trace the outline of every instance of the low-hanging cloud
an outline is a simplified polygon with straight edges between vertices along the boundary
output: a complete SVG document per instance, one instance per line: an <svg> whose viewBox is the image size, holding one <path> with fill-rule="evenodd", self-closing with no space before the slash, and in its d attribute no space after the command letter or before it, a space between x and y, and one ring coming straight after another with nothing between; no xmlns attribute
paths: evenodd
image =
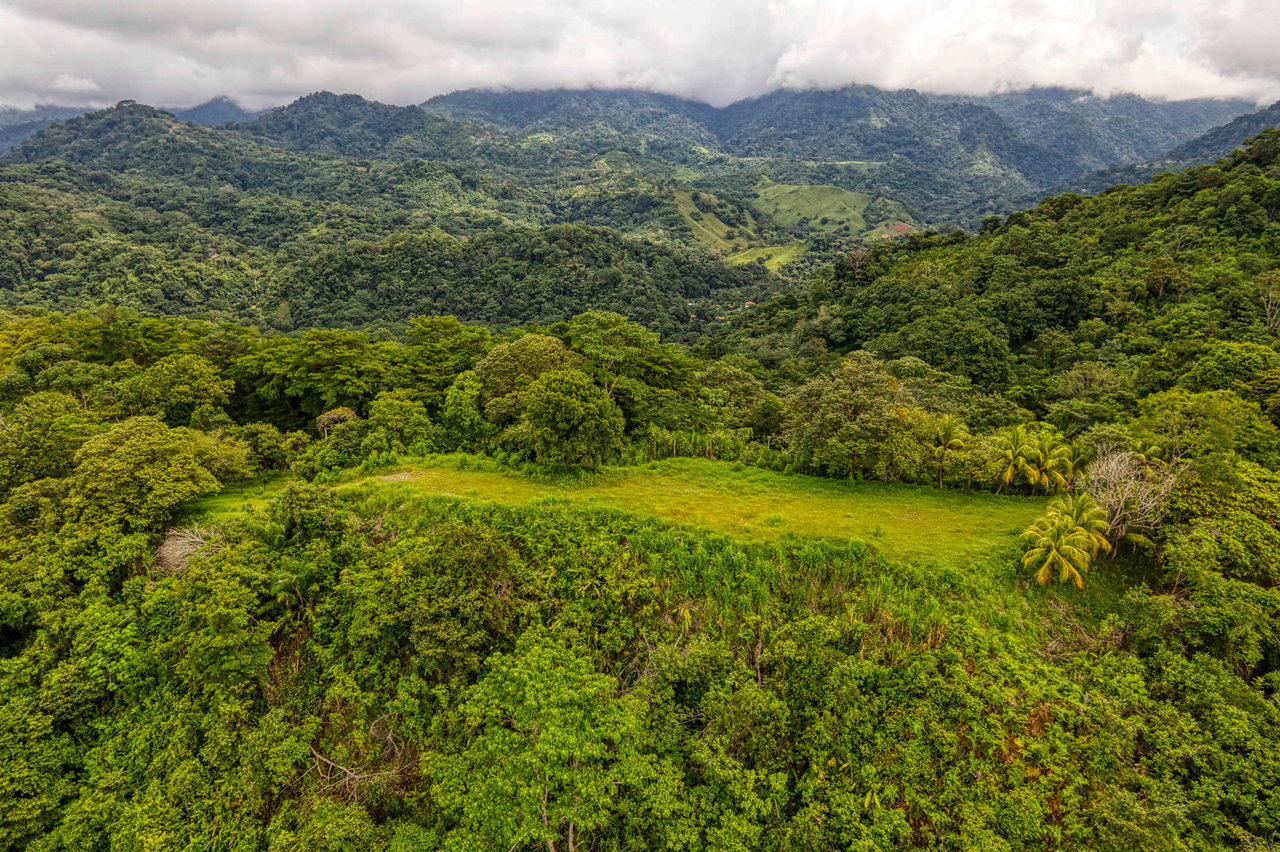
<svg viewBox="0 0 1280 852"><path fill-rule="evenodd" d="M1280 5L1240 0L920 0L913 3L816 0L415 0L234 0L182 3L169 0L0 0L0 103L102 104L126 97L169 106L186 106L226 93L252 108L277 104L314 90L352 91L391 103L415 103L442 92L475 87L638 87L689 97L719 105L779 88L830 88L855 83L966 94L1040 86L1082 87L1104 95L1124 91L1165 98L1244 97L1267 103L1280 97L1280 53L1271 44L1280 27Z"/></svg>

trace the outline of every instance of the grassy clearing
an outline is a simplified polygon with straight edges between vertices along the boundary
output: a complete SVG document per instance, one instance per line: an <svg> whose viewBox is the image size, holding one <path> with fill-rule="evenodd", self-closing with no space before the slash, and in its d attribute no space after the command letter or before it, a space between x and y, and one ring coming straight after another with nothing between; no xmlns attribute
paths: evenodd
<svg viewBox="0 0 1280 852"><path fill-rule="evenodd" d="M264 508L289 481L288 475L277 475L244 483L232 484L216 494L206 496L194 501L184 509L179 520L189 520L198 518L204 522L216 523L250 510Z"/></svg>
<svg viewBox="0 0 1280 852"><path fill-rule="evenodd" d="M804 218L813 229L835 232L847 225L851 233L860 233L868 229L862 214L872 199L870 195L850 191L831 186L812 185L769 184L758 188L759 197L754 202L755 207L783 227L794 228Z"/></svg>
<svg viewBox="0 0 1280 852"><path fill-rule="evenodd" d="M911 216L901 204L884 200L869 210L873 197L865 193L855 192L828 185L795 185L764 182L755 188L759 197L752 203L755 210L785 228L798 228L803 220L810 229L832 233L860 234L876 237L886 234L896 236L913 229Z"/></svg>
<svg viewBox="0 0 1280 852"><path fill-rule="evenodd" d="M751 468L736 470L726 463L687 459L658 462L635 468L617 469L585 481L547 482L502 469L460 469L456 460L444 458L412 464L389 474L357 481L351 485L398 483L428 492L467 499L515 504L550 498L644 514L750 539L771 539L787 534L843 540L861 539L875 543L890 559L960 564L1006 548L1042 510L1044 500L936 490L932 488L868 482L862 483L793 476Z"/></svg>
<svg viewBox="0 0 1280 852"><path fill-rule="evenodd" d="M714 214L699 211L692 199L692 192L685 190L675 190L674 194L676 203L681 213L686 217L698 241L713 253L725 254L744 249L748 246L748 240L741 236L731 240L726 237L729 227Z"/></svg>
<svg viewBox="0 0 1280 852"><path fill-rule="evenodd" d="M754 235L757 226L754 220L750 221L747 227L740 227L735 230L740 235L730 240L727 235L731 228L713 213L699 211L692 199L692 192L685 190L675 190L674 195L677 206L688 222L697 240L712 253L720 255L731 265L738 265L764 258L766 268L776 272L781 266L802 256L807 251L803 243L795 243L777 246L749 247L749 238Z"/></svg>
<svg viewBox="0 0 1280 852"><path fill-rule="evenodd" d="M775 272L783 265L797 259L805 254L806 250L805 244L795 243L786 245L755 248L737 252L725 258L725 261L731 265L739 265L754 261L758 258L764 258L766 268Z"/></svg>

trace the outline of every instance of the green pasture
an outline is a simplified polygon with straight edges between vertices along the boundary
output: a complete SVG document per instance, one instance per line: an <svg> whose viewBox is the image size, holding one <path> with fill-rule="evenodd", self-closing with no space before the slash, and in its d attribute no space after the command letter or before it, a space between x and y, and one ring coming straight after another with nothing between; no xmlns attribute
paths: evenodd
<svg viewBox="0 0 1280 852"><path fill-rule="evenodd" d="M783 265L797 259L805 254L806 250L804 244L794 243L785 245L752 248L737 252L724 258L729 265L738 265L754 261L758 258L764 258L765 266L771 271L776 271Z"/></svg>
<svg viewBox="0 0 1280 852"><path fill-rule="evenodd" d="M959 564L1005 548L1043 511L1044 499L974 493L894 483L844 481L794 475L697 459L666 460L636 467L617 468L586 478L533 476L470 457L444 456L405 464L389 472L353 479L337 486L341 489L399 483L432 494L520 506L541 499L563 499L595 507L612 508L755 540L776 538L785 534L841 540L859 539L874 543L891 559ZM263 508L287 480L280 478L233 486L193 503L185 515L214 522L253 508Z"/></svg>
<svg viewBox="0 0 1280 852"><path fill-rule="evenodd" d="M634 468L621 468L582 481L541 479L502 469L461 469L455 460L443 458L406 467L362 482L393 482L409 484L424 491L467 499L519 505L543 498L561 498L592 506L613 508L752 539L770 539L786 534L834 539L860 539L875 543L890 559L960 563L1005 548L1042 512L1044 500L887 483L827 480L695 459L668 460Z"/></svg>

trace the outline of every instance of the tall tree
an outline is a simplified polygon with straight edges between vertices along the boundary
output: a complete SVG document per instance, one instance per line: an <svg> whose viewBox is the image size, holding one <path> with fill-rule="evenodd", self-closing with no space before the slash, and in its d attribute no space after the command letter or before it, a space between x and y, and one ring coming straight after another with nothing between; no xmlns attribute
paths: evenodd
<svg viewBox="0 0 1280 852"><path fill-rule="evenodd" d="M528 440L539 463L590 466L598 459L621 448L624 422L621 411L605 392L591 381L590 377L576 370L544 372L530 387L526 396L525 424L528 428Z"/></svg>
<svg viewBox="0 0 1280 852"><path fill-rule="evenodd" d="M616 822L615 809L653 774L648 759L637 750L637 715L629 705L615 698L616 679L595 672L586 656L556 638L534 630L523 635L514 653L493 658L488 673L471 689L461 709L457 740L458 754L427 760L437 799L455 824L451 839L460 848L515 849L538 845L550 852L571 852L599 848L598 839Z"/></svg>

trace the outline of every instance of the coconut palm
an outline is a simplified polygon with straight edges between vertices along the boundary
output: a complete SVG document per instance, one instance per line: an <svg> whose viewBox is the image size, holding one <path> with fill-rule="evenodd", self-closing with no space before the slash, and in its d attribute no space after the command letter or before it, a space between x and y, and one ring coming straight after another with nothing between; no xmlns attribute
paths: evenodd
<svg viewBox="0 0 1280 852"><path fill-rule="evenodd" d="M935 457L938 461L938 488L943 488L944 467L947 454L961 451L964 447L965 439L969 436L961 419L954 414L946 416L939 426L935 437L936 443L933 449Z"/></svg>
<svg viewBox="0 0 1280 852"><path fill-rule="evenodd" d="M1020 473L1033 485L1038 481L1038 474L1027 458L1033 449L1024 426L1019 425L997 436L996 443L1003 469L1000 479L1000 487L1011 485Z"/></svg>
<svg viewBox="0 0 1280 852"><path fill-rule="evenodd" d="M1069 482L1065 473L1070 467L1071 449L1050 433L1041 433L1035 440L1029 443L1029 448L1026 454L1027 462L1032 471L1027 478L1033 489L1037 485L1042 486L1046 494L1055 488L1066 488Z"/></svg>
<svg viewBox="0 0 1280 852"><path fill-rule="evenodd" d="M1088 462L1089 454L1077 444L1068 444L1062 455L1061 472L1066 482L1066 490L1074 491L1082 487L1083 473Z"/></svg>
<svg viewBox="0 0 1280 852"><path fill-rule="evenodd" d="M1068 516L1055 512L1050 512L1040 518L1025 531L1024 536L1030 540L1029 548L1021 559L1023 567L1036 567L1035 579L1042 585L1050 583L1056 571L1060 582L1073 581L1079 589L1083 586L1082 574L1087 571L1091 562L1094 543L1089 533L1077 524Z"/></svg>
<svg viewBox="0 0 1280 852"><path fill-rule="evenodd" d="M1049 507L1049 512L1067 519L1087 535L1090 542L1089 551L1092 559L1100 552L1109 553L1113 547L1107 537L1110 530L1110 524L1105 511L1086 492L1074 492L1059 498Z"/></svg>
<svg viewBox="0 0 1280 852"><path fill-rule="evenodd" d="M1143 468L1143 472L1150 475L1158 468L1165 466L1167 462L1164 457L1164 451L1158 444L1141 441L1136 441L1134 451Z"/></svg>

